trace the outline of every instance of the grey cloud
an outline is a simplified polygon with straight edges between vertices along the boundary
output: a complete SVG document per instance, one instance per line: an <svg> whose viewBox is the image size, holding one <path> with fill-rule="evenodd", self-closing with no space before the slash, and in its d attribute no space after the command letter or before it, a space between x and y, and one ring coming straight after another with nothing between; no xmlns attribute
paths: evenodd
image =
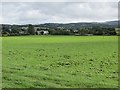
<svg viewBox="0 0 120 90"><path fill-rule="evenodd" d="M17 24L21 24L34 23L32 24L46 23L51 22L49 23L56 22L62 23L77 22L82 22L89 21L94 22L101 21L112 20L116 20L118 17L118 11L117 13L118 7L118 3L116 2L96 2L82 3L64 2L44 2L24 2L14 2L8 3L10 2L6 2L2 3L2 11L3 23Z"/></svg>

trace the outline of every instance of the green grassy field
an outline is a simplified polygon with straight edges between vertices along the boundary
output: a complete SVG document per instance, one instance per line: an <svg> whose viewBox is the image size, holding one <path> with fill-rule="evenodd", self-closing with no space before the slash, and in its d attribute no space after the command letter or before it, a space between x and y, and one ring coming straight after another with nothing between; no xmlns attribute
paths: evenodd
<svg viewBox="0 0 120 90"><path fill-rule="evenodd" d="M5 88L27 88L31 87L40 88L92 88L90 87L99 88L113 88L118 87L118 37L116 36L21 36L17 37L4 37L2 38L3 42L3 52L2 67L3 73L2 80L3 78L3 83L2 87Z"/></svg>

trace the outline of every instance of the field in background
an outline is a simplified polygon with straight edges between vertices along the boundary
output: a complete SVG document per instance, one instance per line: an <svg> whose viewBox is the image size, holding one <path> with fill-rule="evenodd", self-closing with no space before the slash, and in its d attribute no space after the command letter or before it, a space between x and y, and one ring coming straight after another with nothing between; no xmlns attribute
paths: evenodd
<svg viewBox="0 0 120 90"><path fill-rule="evenodd" d="M41 88L68 88L66 87L75 88L87 88L94 87L99 88L97 87L105 88L103 87L109 88L118 87L118 37L116 36L21 36L17 37L3 37L3 58L2 63L3 75L2 80L3 78L3 88L26 88L30 87Z"/></svg>

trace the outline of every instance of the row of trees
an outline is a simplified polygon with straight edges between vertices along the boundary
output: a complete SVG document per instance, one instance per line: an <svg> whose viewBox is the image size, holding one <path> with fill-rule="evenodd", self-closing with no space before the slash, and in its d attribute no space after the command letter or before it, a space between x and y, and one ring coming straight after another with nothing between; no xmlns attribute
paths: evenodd
<svg viewBox="0 0 120 90"><path fill-rule="evenodd" d="M90 28L79 28L75 30L74 29L70 29L58 28L52 28L46 29L49 33L51 35L86 35L90 34L95 35L116 35L116 33L115 28L107 28L97 27L94 27ZM35 35L36 33L35 28L34 30L34 25L29 24L27 27L29 28L25 29L22 29L21 26L17 25L7 26L3 26L2 29L2 34L4 35L8 34L6 35ZM39 31L41 30L39 29L38 29Z"/></svg>
<svg viewBox="0 0 120 90"><path fill-rule="evenodd" d="M115 28L96 28L98 29L94 28L91 29L89 28L90 29L84 28L76 30L70 29L71 30L57 29L50 29L49 31L51 35L91 35L89 34L94 35L116 35L116 33Z"/></svg>
<svg viewBox="0 0 120 90"><path fill-rule="evenodd" d="M2 34L5 35L15 36L16 35L21 35L21 31L22 32L24 32L22 35L24 34L25 35L35 35L35 33L34 26L30 24L29 24L27 29L22 29L20 26L16 25L11 26L5 25L2 26Z"/></svg>

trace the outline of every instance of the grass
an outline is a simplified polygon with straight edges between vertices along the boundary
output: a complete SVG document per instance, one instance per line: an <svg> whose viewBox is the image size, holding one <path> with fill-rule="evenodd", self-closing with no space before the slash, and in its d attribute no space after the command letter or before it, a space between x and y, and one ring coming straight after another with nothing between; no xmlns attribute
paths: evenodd
<svg viewBox="0 0 120 90"><path fill-rule="evenodd" d="M2 89L2 38L0 36L0 89Z"/></svg>
<svg viewBox="0 0 120 90"><path fill-rule="evenodd" d="M3 78L2 76L3 82L3 88L114 88L118 87L118 37L116 36L22 36L18 37L3 37L3 58L2 62Z"/></svg>

